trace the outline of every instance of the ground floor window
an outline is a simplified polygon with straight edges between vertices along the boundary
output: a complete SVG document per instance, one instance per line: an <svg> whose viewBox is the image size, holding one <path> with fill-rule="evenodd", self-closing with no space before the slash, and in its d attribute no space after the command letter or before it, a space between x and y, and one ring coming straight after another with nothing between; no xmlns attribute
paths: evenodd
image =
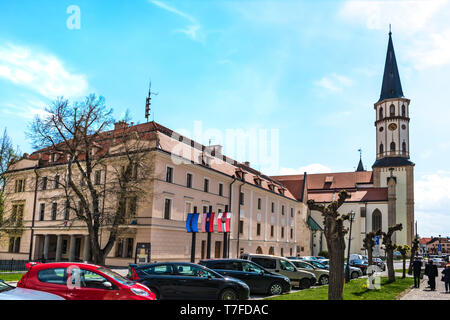
<svg viewBox="0 0 450 320"><path fill-rule="evenodd" d="M8 252L11 253L19 253L20 251L20 245L21 237L10 237L9 241L9 245Z"/></svg>

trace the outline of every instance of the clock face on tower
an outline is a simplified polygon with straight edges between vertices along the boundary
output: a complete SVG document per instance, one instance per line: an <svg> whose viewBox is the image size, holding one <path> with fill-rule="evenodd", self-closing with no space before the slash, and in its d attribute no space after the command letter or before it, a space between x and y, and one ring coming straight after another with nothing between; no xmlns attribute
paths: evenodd
<svg viewBox="0 0 450 320"><path fill-rule="evenodd" d="M388 129L392 131L396 130L397 129L397 125L395 123L391 123L390 125L389 123Z"/></svg>

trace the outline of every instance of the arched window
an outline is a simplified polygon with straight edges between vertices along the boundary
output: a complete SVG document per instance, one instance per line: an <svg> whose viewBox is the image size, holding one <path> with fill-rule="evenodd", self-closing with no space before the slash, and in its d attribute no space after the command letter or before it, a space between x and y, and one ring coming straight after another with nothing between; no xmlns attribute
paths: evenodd
<svg viewBox="0 0 450 320"><path fill-rule="evenodd" d="M390 106L390 115L391 117L395 116L395 107L392 103Z"/></svg>
<svg viewBox="0 0 450 320"><path fill-rule="evenodd" d="M384 108L380 107L379 112L379 120L383 119L383 109Z"/></svg>
<svg viewBox="0 0 450 320"><path fill-rule="evenodd" d="M256 250L256 254L263 254L263 251L261 247L259 245Z"/></svg>
<svg viewBox="0 0 450 320"><path fill-rule="evenodd" d="M402 145L402 152L406 153L406 142L403 142Z"/></svg>
<svg viewBox="0 0 450 320"><path fill-rule="evenodd" d="M270 247L269 251L269 255L274 255L274 247Z"/></svg>
<svg viewBox="0 0 450 320"><path fill-rule="evenodd" d="M384 153L384 148L383 144L380 144L379 151L380 154Z"/></svg>
<svg viewBox="0 0 450 320"><path fill-rule="evenodd" d="M391 142L390 147L390 151L395 151L396 149L396 147L395 142Z"/></svg>
<svg viewBox="0 0 450 320"><path fill-rule="evenodd" d="M405 105L402 105L402 116L405 117L406 117L406 109Z"/></svg>
<svg viewBox="0 0 450 320"><path fill-rule="evenodd" d="M382 217L381 213L377 208L372 214L372 231L376 231L375 232L381 229L382 229Z"/></svg>

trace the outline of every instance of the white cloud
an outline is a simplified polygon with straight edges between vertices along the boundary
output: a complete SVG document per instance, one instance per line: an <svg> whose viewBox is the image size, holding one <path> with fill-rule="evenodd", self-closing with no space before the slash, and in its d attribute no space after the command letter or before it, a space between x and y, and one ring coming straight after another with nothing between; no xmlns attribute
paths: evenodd
<svg viewBox="0 0 450 320"><path fill-rule="evenodd" d="M300 167L296 169L290 168L280 168L279 173L279 175L293 175L302 174L306 171L308 174L321 173L328 173L333 172L332 169L324 165L316 163L315 163Z"/></svg>
<svg viewBox="0 0 450 320"><path fill-rule="evenodd" d="M392 24L393 33L397 33L401 35L409 47L405 51L407 60L411 62L415 69L421 70L422 69L450 64L450 28L441 26L447 26L450 18L450 13L449 0L436 0L420 1L402 0L400 1L348 1L343 4L338 13L343 20L364 25L367 28L371 30L383 30L387 32L389 24Z"/></svg>
<svg viewBox="0 0 450 320"><path fill-rule="evenodd" d="M179 16L189 21L191 24L182 29L176 29L175 32L179 32L184 34L193 40L203 42L204 40L203 36L200 31L201 30L201 26L195 18L188 14L164 3L160 1L156 0L149 0L149 2L159 7L160 8Z"/></svg>
<svg viewBox="0 0 450 320"><path fill-rule="evenodd" d="M326 89L333 92L337 92L342 91L343 87L348 87L352 85L352 81L350 78L334 73L332 74L324 77L318 81L315 82L315 85Z"/></svg>
<svg viewBox="0 0 450 320"><path fill-rule="evenodd" d="M438 171L435 173L422 176L419 180L415 182L415 201L416 219L418 222L418 231L421 236L438 235L449 235L450 229L450 172L446 171Z"/></svg>
<svg viewBox="0 0 450 320"><path fill-rule="evenodd" d="M26 47L9 44L5 46L0 46L0 77L9 81L16 85L28 88L46 98L53 99L59 96L69 97L78 97L85 94L88 88L88 84L85 75L72 73L66 69L62 61L53 55L40 52Z"/></svg>

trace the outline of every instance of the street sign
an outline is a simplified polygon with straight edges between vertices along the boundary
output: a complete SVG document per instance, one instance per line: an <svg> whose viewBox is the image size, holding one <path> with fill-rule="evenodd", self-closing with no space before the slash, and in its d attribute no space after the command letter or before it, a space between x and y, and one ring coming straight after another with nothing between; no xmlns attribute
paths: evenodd
<svg viewBox="0 0 450 320"><path fill-rule="evenodd" d="M375 257L379 257L380 253L380 238L379 236L375 236L373 239L375 243L375 245L373 249L373 256Z"/></svg>
<svg viewBox="0 0 450 320"><path fill-rule="evenodd" d="M438 256L442 256L442 244L438 244Z"/></svg>

